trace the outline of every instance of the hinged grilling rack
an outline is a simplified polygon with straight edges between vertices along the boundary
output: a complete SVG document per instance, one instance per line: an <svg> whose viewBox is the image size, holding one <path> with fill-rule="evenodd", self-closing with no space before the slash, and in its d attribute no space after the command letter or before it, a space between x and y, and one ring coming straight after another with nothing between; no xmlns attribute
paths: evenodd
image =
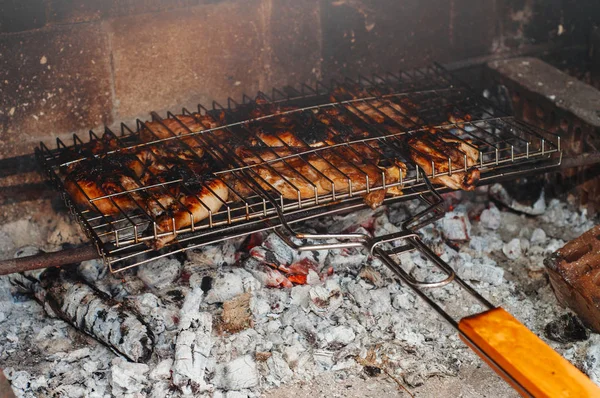
<svg viewBox="0 0 600 398"><path fill-rule="evenodd" d="M496 308L466 283L419 238L418 229L439 219L444 213L443 199L434 185L444 176L465 175L472 170L478 170L484 184L503 177L546 170L559 165L562 158L559 137L524 124L497 110L437 65L409 72L389 73L339 82L274 90L271 96L261 93L254 99L245 96L240 104L230 98L225 107L215 102L210 110L199 105L196 113L184 109L179 117L169 112L164 119L153 112L150 124L139 121L135 130L122 124L120 135L106 129L102 138L90 131L90 142L101 143L107 137L118 144L97 154L75 156L86 145L76 135L71 147L57 139L57 148L52 150L42 144L37 153L40 162L112 272L118 272L163 256L259 231L272 230L291 246L299 250L333 249L347 247L365 247L460 332L461 338L524 396L546 396L567 393L577 396L591 396L598 391L590 380L501 308ZM218 168L211 175L225 184L229 194L221 196L209 188L212 199L219 202L215 209L196 196L206 215L199 223L190 215L190 221L179 226L174 216L159 228L160 221L134 200L141 191L162 206L153 195L158 192L168 195L170 187L181 185L183 190L188 189L182 177L107 193L88 201L87 207L77 204L65 188L63 168L78 162L144 148L159 148L169 146L185 157L201 158L196 149L201 146ZM419 198L427 208L405 220L399 233L375 238L359 234L304 234L297 229L299 222L316 217L365 208L364 198L376 192L395 193L380 200L386 202ZM478 151L477 164L454 158L433 161L428 173L411 159L407 140L432 129ZM439 288L455 282L488 310L456 321L425 293L425 288ZM404 270L394 256L412 250L419 250L444 276L432 281L418 280ZM291 138L301 140L300 151L279 135L275 147L268 144L270 124L284 117L292 131L309 130L309 134L292 134ZM109 215L101 213L96 204L101 201L119 209L118 199L123 196L131 197L138 208ZM391 159L406 166L406 175L400 167L394 174L371 159ZM311 134L330 137L325 143L313 147ZM348 124L362 132L360 137L346 135ZM168 243L157 251L153 242L164 238ZM251 160L239 153L238 148L250 149ZM200 127L190 128L183 119L196 121ZM313 121L318 116L327 115L320 124ZM372 173L373 166L379 167L381 175Z"/></svg>
<svg viewBox="0 0 600 398"><path fill-rule="evenodd" d="M94 161L94 156L64 156L70 152L76 154L85 144L75 134L71 147L57 138L57 148L52 150L42 143L37 152L38 158L50 179L62 194L71 212L95 245L113 273L177 252L261 230L287 226L309 218L362 207L363 195L402 186L403 195L386 198L386 202L411 199L431 190L425 183L425 175L409 158L406 151L406 138L433 128L440 129L480 151L477 165L467 166L467 160L458 165L449 157L441 164L432 161L429 179L479 169L483 182L505 174L526 172L560 163L561 155L559 137L524 124L498 111L459 82L439 65L409 72L391 73L326 85L318 83L313 87L274 89L270 97L260 92L255 100L245 96L241 103L229 99L226 107L214 102L211 110L199 105L197 113L184 109L179 117L169 112L164 119L152 111L152 119L162 132L138 119L136 130L122 124L119 135L106 127L103 137L111 137L118 147L103 149L101 155L107 157L128 151L169 145L194 157L191 145L202 146L217 166L213 174L227 185L230 194L227 199L214 195L220 203L219 210L213 210L199 198L208 215L200 222L191 221L178 228L173 218L168 231L157 229L157 219L135 201L138 208L123 212L115 200L142 192L151 196L168 195L170 187L182 185L182 177L151 184L140 183L133 189L122 189L89 200L89 206L78 205L66 190L61 168L88 159ZM303 126L303 120L320 111L333 115L327 133L333 136L332 142L320 147L280 154L267 148L257 155L258 161L251 163L237 155L235 149L252 140L259 141L255 127L268 123L275 117L287 116L294 127ZM374 179L366 169L373 166L368 160L362 164L354 164L341 158L348 153L359 156L366 150L383 158L391 153L406 165L407 171L394 180L382 169L380 178ZM337 182L307 161L309 155L328 164ZM341 136L348 123L365 132L363 137L346 140ZM93 210L100 201L110 201L119 211L111 216ZM191 131L180 119L186 116L196 118L202 130ZM297 169L298 163L328 186L325 190ZM152 241L171 236L171 241L158 253L151 245ZM261 175L265 170L280 179L281 184L276 187ZM216 125L203 124L201 118L207 115L223 120ZM248 119L248 108L262 109L263 114ZM104 139L91 130L89 136L91 142L102 143ZM183 134L176 135L166 122L185 130ZM151 139L142 140L140 131L150 132ZM331 159L345 162L343 170ZM290 149L286 142L282 142L281 147ZM355 237L330 237L345 240ZM276 114L267 112L277 107Z"/></svg>

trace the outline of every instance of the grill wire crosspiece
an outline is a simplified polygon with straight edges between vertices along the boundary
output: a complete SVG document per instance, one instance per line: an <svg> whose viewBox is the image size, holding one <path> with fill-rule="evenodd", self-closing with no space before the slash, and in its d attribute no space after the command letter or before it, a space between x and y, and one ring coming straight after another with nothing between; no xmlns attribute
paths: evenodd
<svg viewBox="0 0 600 398"><path fill-rule="evenodd" d="M561 161L560 137L524 124L497 110L486 100L478 96L439 65L408 72L389 73L339 82L274 89L271 97L261 92L253 99L245 95L240 103L228 98L227 107L214 102L210 110L200 105L195 113L183 108L181 116L168 112L165 119L152 111L152 122L137 121L136 130L122 123L119 135L106 127L102 137L90 130L88 144L74 134L72 146L57 138L57 148L52 150L42 143L37 152L38 159L79 223L95 245L112 272L117 272L175 253L259 231L274 230L287 242L300 250L331 249L346 247L367 246L373 254L381 254L385 244L403 238L410 248L422 250L424 246L413 232L443 215L443 205L430 181L478 170L484 182L506 175L522 173L557 165ZM211 176L227 186L228 195L218 194L207 182L203 183L217 207L195 194L195 200L207 215L201 221L195 220L189 207L179 199L173 201L188 222L179 223L158 196L173 196L173 188L190 193L184 172L164 180L137 181L133 187L120 185L118 191L103 191L102 195L91 198L82 191L87 202L85 206L75 200L72 192L65 188L65 169L81 162L100 163L123 154L148 149L155 163L165 162L155 154L155 148L166 148L194 161L212 162ZM404 224L408 235L382 237L375 241L357 234L319 235L298 233L292 226L311 218L365 207L363 196L395 189L397 194L385 197L384 202L421 198L430 207ZM433 158L427 173L412 161L407 141L429 131L437 131L478 152L476 164L449 156ZM284 117L292 129L314 129L308 133L292 130L293 138L302 141L299 149L277 135L277 150L265 144L265 136L269 138L269 125ZM400 159L406 170L390 176L390 171L368 159L388 159ZM158 218L138 201L141 195L164 211ZM310 146L310 134L328 135L329 139L319 146ZM292 236L301 242L306 239L328 241L321 245L293 243ZM119 204L123 197L135 204L134 209L124 209ZM349 126L363 133L359 136L344 135ZM315 165L314 158L328 166L329 175ZM101 204L119 210L111 214L100 211ZM311 120L322 114L327 115L326 124ZM167 242L160 250L152 243L162 239ZM184 119L196 121L197 128L191 129ZM373 166L377 166L382 176L372 174ZM88 150L92 144L101 150L92 153ZM245 148L246 156L240 156L239 148ZM200 156L195 148L202 148L204 155ZM276 176L276 182L264 175Z"/></svg>

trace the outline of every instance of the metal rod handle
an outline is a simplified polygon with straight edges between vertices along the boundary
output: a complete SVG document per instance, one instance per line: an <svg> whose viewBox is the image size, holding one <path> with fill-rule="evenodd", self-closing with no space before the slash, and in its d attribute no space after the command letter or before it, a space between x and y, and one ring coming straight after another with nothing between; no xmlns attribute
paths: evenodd
<svg viewBox="0 0 600 398"><path fill-rule="evenodd" d="M0 261L0 275L5 275L52 267L56 267L80 262L93 259L101 258L96 248L90 244L86 246L49 253L43 253L35 255L13 259L9 259Z"/></svg>

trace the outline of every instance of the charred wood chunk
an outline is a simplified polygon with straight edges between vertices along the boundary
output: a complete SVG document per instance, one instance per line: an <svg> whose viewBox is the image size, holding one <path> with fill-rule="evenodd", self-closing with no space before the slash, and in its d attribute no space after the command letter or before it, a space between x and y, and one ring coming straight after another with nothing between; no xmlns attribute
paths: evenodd
<svg viewBox="0 0 600 398"><path fill-rule="evenodd" d="M595 227L568 243L545 260L545 263L554 292L559 302L573 310L582 320L584 324L596 332L600 332L600 225Z"/></svg>
<svg viewBox="0 0 600 398"><path fill-rule="evenodd" d="M44 298L38 297L45 307L50 307L55 315L69 323L79 330L93 337L130 360L136 362L145 362L150 359L154 346L154 337L149 327L133 309L96 290L79 279L71 276L74 272L51 270L41 277L41 285L45 292Z"/></svg>
<svg viewBox="0 0 600 398"><path fill-rule="evenodd" d="M212 332L212 317L210 313L200 311L200 305L203 299L203 291L199 288L195 288L187 294L180 313L179 333L175 343L175 358L171 369L173 385L180 389L185 395L207 390L209 387L204 378L209 356L213 345Z"/></svg>
<svg viewBox="0 0 600 398"><path fill-rule="evenodd" d="M578 317L572 314L566 314L547 324L544 330L546 337L552 340L562 343L566 343L578 341L584 341L589 338L590 334Z"/></svg>

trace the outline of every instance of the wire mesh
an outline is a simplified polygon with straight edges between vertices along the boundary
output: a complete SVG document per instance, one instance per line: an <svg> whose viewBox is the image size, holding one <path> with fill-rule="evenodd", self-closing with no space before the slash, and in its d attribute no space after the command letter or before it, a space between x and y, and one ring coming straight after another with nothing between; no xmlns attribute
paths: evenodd
<svg viewBox="0 0 600 398"><path fill-rule="evenodd" d="M71 146L58 139L55 150L41 144L37 154L39 160L89 238L93 240L112 271L125 269L174 252L280 225L283 220L293 223L330 212L363 207L363 200L373 206L385 201L409 199L427 190L422 172L435 183L450 186L475 170L484 179L516 168L522 170L542 161L556 161L560 153L559 137L524 124L497 110L438 65L423 69L336 81L276 89L270 95L260 92L253 98L245 96L239 101L228 99L226 107L214 102L210 109L199 105L196 111L183 110L179 115L169 112L163 118L153 111L149 122L138 120L135 129L123 124L117 134L106 127L101 137L90 130L88 143L74 135ZM430 141L427 154L415 144ZM449 148L463 148L452 153L443 152ZM431 164L422 164L422 158L431 158Z"/></svg>

